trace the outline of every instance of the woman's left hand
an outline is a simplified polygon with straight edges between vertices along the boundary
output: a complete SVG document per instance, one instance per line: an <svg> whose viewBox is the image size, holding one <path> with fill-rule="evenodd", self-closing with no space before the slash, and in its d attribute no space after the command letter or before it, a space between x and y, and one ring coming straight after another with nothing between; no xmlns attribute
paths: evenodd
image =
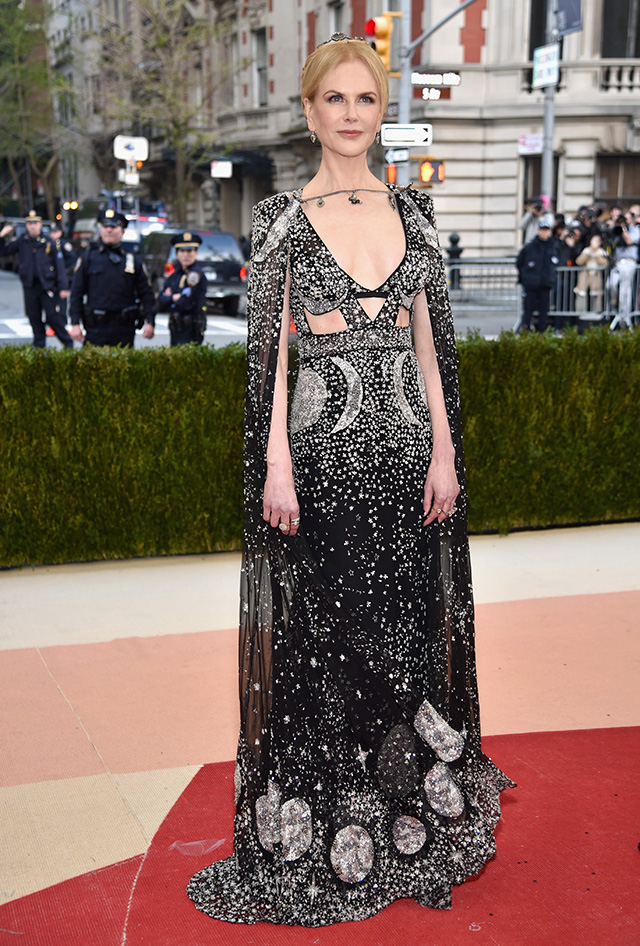
<svg viewBox="0 0 640 946"><path fill-rule="evenodd" d="M424 492L424 520L423 525L427 526L436 520L441 523L455 513L455 502L460 492L453 459L438 459L433 457L428 469Z"/></svg>

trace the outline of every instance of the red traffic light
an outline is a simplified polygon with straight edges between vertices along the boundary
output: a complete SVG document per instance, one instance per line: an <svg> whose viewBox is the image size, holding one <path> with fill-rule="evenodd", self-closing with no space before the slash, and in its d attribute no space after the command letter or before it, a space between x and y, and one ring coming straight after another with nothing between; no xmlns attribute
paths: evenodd
<svg viewBox="0 0 640 946"><path fill-rule="evenodd" d="M380 16L371 18L365 24L365 34L373 40L372 46L380 56L387 71L391 71L391 42L393 31L393 16L387 13Z"/></svg>

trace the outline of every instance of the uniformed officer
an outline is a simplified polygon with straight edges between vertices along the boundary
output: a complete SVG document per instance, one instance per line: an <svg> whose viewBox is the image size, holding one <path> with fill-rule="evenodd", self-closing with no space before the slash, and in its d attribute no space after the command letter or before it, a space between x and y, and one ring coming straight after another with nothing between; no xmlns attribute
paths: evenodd
<svg viewBox="0 0 640 946"><path fill-rule="evenodd" d="M65 327L66 321L59 312L59 302L68 296L68 282L62 257L51 240L42 235L42 218L32 209L25 218L26 233L9 242L4 241L14 227L7 225L0 232L0 256L16 255L18 259L18 274L22 282L26 313L34 334L33 345L44 349L46 345L46 330L42 315L44 311L46 321L65 348L73 348L73 340Z"/></svg>
<svg viewBox="0 0 640 946"><path fill-rule="evenodd" d="M170 242L176 249L178 263L175 270L166 280L158 300L159 311L170 311L169 326L172 346L191 343L201 344L206 330L206 298L207 280L196 260L198 248L202 241L200 235L184 232L174 236Z"/></svg>
<svg viewBox="0 0 640 946"><path fill-rule="evenodd" d="M90 245L82 257L77 259L71 290L70 306L71 332L74 339L81 341L83 336L80 320L86 331L85 344L133 346L136 328L143 322L143 337L152 338L154 333L155 300L145 271L140 260L134 253L123 248L121 242L127 223L126 216L110 208L101 212L98 219L100 230L98 243ZM139 315L141 305L145 316Z"/></svg>
<svg viewBox="0 0 640 946"><path fill-rule="evenodd" d="M56 224L50 228L50 237L62 258L69 285L71 285L75 263L77 258L72 245L69 241L64 239L63 232L60 226ZM60 298L59 306L59 310L64 322L66 323L67 309L67 296Z"/></svg>

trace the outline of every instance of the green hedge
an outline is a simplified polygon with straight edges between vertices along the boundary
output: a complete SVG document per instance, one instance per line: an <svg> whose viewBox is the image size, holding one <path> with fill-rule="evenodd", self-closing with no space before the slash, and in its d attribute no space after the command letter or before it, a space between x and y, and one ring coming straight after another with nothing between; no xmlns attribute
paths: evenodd
<svg viewBox="0 0 640 946"><path fill-rule="evenodd" d="M89 349L76 352L0 347L0 566L202 552L240 547L242 520L242 409L244 374L244 346L234 345L221 349L188 347L134 351ZM516 337L508 334L493 342L473 336L460 344L462 398L472 531L500 530L640 517L638 458L640 454L640 331L618 335L599 329L581 335Z"/></svg>

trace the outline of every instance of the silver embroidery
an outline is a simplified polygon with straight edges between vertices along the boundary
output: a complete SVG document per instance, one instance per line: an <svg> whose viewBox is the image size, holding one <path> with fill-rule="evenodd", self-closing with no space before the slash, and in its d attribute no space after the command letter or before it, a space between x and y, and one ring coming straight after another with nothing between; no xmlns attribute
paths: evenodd
<svg viewBox="0 0 640 946"><path fill-rule="evenodd" d="M271 853L275 846L280 840L280 831L279 808L281 793L278 784L270 780L267 794L261 796L256 800L255 809L258 839L262 847Z"/></svg>
<svg viewBox="0 0 640 946"><path fill-rule="evenodd" d="M392 831L394 843L399 852L406 855L410 855L415 853L421 849L426 841L427 835L426 829L422 822L415 818L410 816L400 816L394 823Z"/></svg>
<svg viewBox="0 0 640 946"><path fill-rule="evenodd" d="M368 874L373 866L374 854L374 848L372 840L369 834L363 827L356 825L350 825L337 832L330 853L331 862L334 870L339 878L348 883L356 883L362 881Z"/></svg>
<svg viewBox="0 0 640 946"><path fill-rule="evenodd" d="M328 395L326 383L322 377L314 370L310 368L300 368L291 407L290 420L290 432L294 434L316 423L323 411Z"/></svg>
<svg viewBox="0 0 640 946"><path fill-rule="evenodd" d="M393 378L398 408L407 422L412 425L420 425L420 421L413 411L408 401L403 386L402 373L404 362L411 353L407 350L402 352L396 359L393 366Z"/></svg>
<svg viewBox="0 0 640 946"><path fill-rule="evenodd" d="M293 798L283 804L280 813L281 836L284 860L293 861L299 858L309 849L312 839L312 814L309 805L303 800L299 798Z"/></svg>
<svg viewBox="0 0 640 946"><path fill-rule="evenodd" d="M404 197L407 205L412 211L421 230L427 244L433 248L439 251L440 249L437 232L430 220L424 215L408 193L405 192Z"/></svg>
<svg viewBox="0 0 640 946"><path fill-rule="evenodd" d="M344 409L340 418L333 428L331 433L335 433L348 427L355 419L360 411L363 400L363 386L361 376L350 362L335 355L331 360L336 366L340 368L344 375L347 383L347 395Z"/></svg>
<svg viewBox="0 0 640 946"><path fill-rule="evenodd" d="M447 767L444 762L437 762L427 774L424 787L429 804L437 813L446 817L456 817L464 811L464 800Z"/></svg>
<svg viewBox="0 0 640 946"><path fill-rule="evenodd" d="M242 774L239 762L237 760L234 771L234 788L235 804L237 805L239 800L242 786Z"/></svg>
<svg viewBox="0 0 640 946"><path fill-rule="evenodd" d="M261 247L255 251L253 257L254 261L260 263L264 262L267 257L281 242L284 238L290 223L300 209L300 204L293 199L289 204L276 219L267 234ZM291 197L294 195L286 195Z"/></svg>
<svg viewBox="0 0 640 946"><path fill-rule="evenodd" d="M322 315L339 308L344 302L348 294L348 287L345 282L340 282L331 288L336 290L336 295L330 299L304 294L299 286L294 287L297 294L301 302L311 315L317 316Z"/></svg>
<svg viewBox="0 0 640 946"><path fill-rule="evenodd" d="M451 727L426 699L419 708L414 719L413 725L421 737L434 751L438 758L446 762L451 762L459 758L464 748L465 742L464 736Z"/></svg>

